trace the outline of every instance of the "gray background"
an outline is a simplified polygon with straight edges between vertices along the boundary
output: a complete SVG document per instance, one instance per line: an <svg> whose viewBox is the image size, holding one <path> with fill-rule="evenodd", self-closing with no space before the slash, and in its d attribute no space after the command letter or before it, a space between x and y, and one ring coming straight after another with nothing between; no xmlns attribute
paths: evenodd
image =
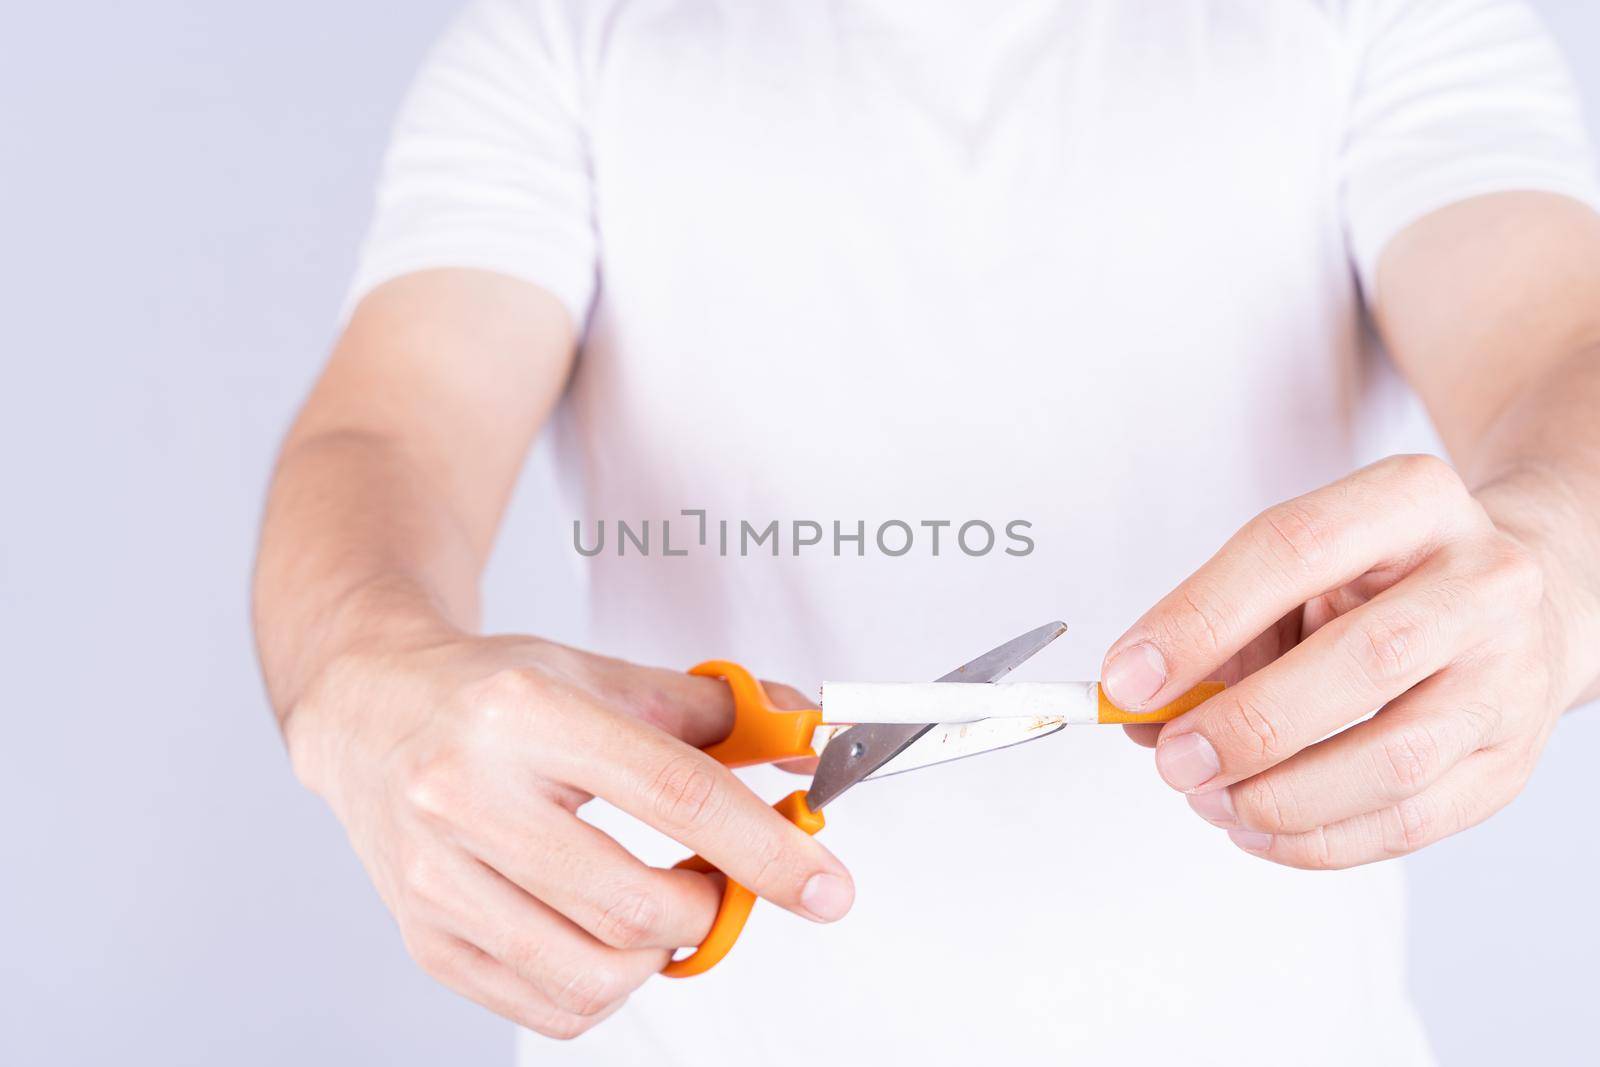
<svg viewBox="0 0 1600 1067"><path fill-rule="evenodd" d="M0 1063L507 1063L510 1027L432 984L413 967L333 819L292 781L259 689L247 628L246 584L262 488L284 423L328 347L389 117L420 54L455 5L449 1L238 4L152 0L139 4L16 4L0 29L0 685L6 731L0 739ZM1591 813L1600 721L1592 711L1565 721L1525 796L1486 826L1414 859L1413 982L1445 1064L1594 1062L1600 878ZM554 518L538 510L548 476L534 464L490 574L490 624L556 634L574 633ZM1589 0L1540 2L1581 73L1592 116L1600 116L1600 6Z"/></svg>

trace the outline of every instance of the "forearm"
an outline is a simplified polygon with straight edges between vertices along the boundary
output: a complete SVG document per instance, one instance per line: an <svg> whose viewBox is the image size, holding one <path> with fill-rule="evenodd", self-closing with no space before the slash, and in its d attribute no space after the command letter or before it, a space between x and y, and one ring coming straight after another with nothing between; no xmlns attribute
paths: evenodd
<svg viewBox="0 0 1600 1067"><path fill-rule="evenodd" d="M1500 529L1534 554L1544 575L1544 655L1551 678L1550 704L1562 708L1600 694L1600 444L1600 247L1600 216L1583 203L1549 193L1507 192L1466 200L1423 217L1392 240L1380 267L1375 313L1388 349L1427 404L1460 475Z"/></svg>
<svg viewBox="0 0 1600 1067"><path fill-rule="evenodd" d="M1550 370L1511 399L1474 444L1457 450L1461 473L1498 526L1536 552L1545 570L1545 613L1554 657L1552 674L1561 690L1553 695L1563 707L1600 697L1600 417L1600 347L1584 347L1551 366Z"/></svg>
<svg viewBox="0 0 1600 1067"><path fill-rule="evenodd" d="M360 303L302 411L280 457L266 512L254 584L256 633L265 679L280 722L286 722L312 682L343 652L377 648L396 649L456 637L477 627L477 581L528 446L561 391L573 352L573 324L556 298L522 281L482 271L442 270L407 275L378 287Z"/></svg>
<svg viewBox="0 0 1600 1067"><path fill-rule="evenodd" d="M380 643L419 643L477 626L477 580L481 563L468 535L422 465L410 459L401 443L372 432L330 430L292 434L281 456L270 493L254 579L254 618L258 649L269 694L282 725L311 681L339 653Z"/></svg>

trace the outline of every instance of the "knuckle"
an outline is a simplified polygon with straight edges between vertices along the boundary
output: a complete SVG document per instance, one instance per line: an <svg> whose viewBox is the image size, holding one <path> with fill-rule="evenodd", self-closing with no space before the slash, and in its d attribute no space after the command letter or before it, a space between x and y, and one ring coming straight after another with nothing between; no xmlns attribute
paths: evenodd
<svg viewBox="0 0 1600 1067"><path fill-rule="evenodd" d="M1439 625L1440 621L1466 617L1482 613L1487 590L1483 582L1468 574L1455 573L1439 578L1425 594L1426 614L1417 619L1418 625L1427 623L1431 629Z"/></svg>
<svg viewBox="0 0 1600 1067"><path fill-rule="evenodd" d="M459 761L452 752L440 752L415 765L404 778L403 793L406 804L418 814L437 819L445 819L456 808L459 797L459 784L462 778L459 772Z"/></svg>
<svg viewBox="0 0 1600 1067"><path fill-rule="evenodd" d="M1260 514L1257 530L1269 552L1295 573L1320 572L1327 564L1332 553L1327 521L1317 508L1303 500L1294 500L1277 505Z"/></svg>
<svg viewBox="0 0 1600 1067"><path fill-rule="evenodd" d="M1325 827L1319 827L1309 834L1310 849L1308 853L1310 861L1309 865L1312 870L1337 870L1344 866L1339 860L1330 835Z"/></svg>
<svg viewBox="0 0 1600 1067"><path fill-rule="evenodd" d="M1277 834L1301 832L1309 829L1298 816L1298 807L1291 792L1270 775L1258 775L1231 787L1236 808L1242 823L1256 830Z"/></svg>
<svg viewBox="0 0 1600 1067"><path fill-rule="evenodd" d="M1432 732L1423 725L1411 725L1384 739L1379 748L1380 758L1379 779L1388 799L1398 799L1412 796L1427 786L1437 775L1441 760L1440 747Z"/></svg>
<svg viewBox="0 0 1600 1067"><path fill-rule="evenodd" d="M1438 822L1437 812L1433 804L1423 796L1415 796L1401 801L1393 807L1393 833L1386 836L1385 851L1395 856L1408 854L1424 846L1433 839Z"/></svg>
<svg viewBox="0 0 1600 1067"><path fill-rule="evenodd" d="M607 968L595 965L575 966L557 982L552 1000L559 1007L578 1016L592 1016L606 1009L621 992L618 980Z"/></svg>
<svg viewBox="0 0 1600 1067"><path fill-rule="evenodd" d="M605 909L597 925L596 934L604 943L619 949L629 949L650 944L658 931L665 909L659 897L649 889L633 888L624 891Z"/></svg>
<svg viewBox="0 0 1600 1067"><path fill-rule="evenodd" d="M727 802L725 792L721 789L714 768L706 756L684 753L668 760L649 783L647 800L651 809L664 828L670 831L684 832L700 830L715 824L722 816Z"/></svg>
<svg viewBox="0 0 1600 1067"><path fill-rule="evenodd" d="M1470 724L1472 736L1482 743L1486 743L1501 737L1504 718L1504 711L1498 704L1487 700L1479 699L1464 702L1459 708L1459 712Z"/></svg>
<svg viewBox="0 0 1600 1067"><path fill-rule="evenodd" d="M1352 655L1363 680L1373 689L1386 689L1411 675L1422 661L1427 651L1428 627L1417 618L1391 612L1377 615L1354 629Z"/></svg>
<svg viewBox="0 0 1600 1067"><path fill-rule="evenodd" d="M540 699L539 688L534 678L526 671L513 668L497 670L476 684L468 697L468 709L473 719L481 728L496 728Z"/></svg>
<svg viewBox="0 0 1600 1067"><path fill-rule="evenodd" d="M1193 646L1205 656L1219 656L1226 650L1227 641L1226 634L1231 630L1229 614L1212 595L1200 588L1184 588L1180 594L1183 609L1177 627L1184 642Z"/></svg>
<svg viewBox="0 0 1600 1067"><path fill-rule="evenodd" d="M1333 842L1333 836L1325 826L1319 826L1295 836L1295 846L1292 851L1292 865L1301 869L1313 871L1328 871L1340 869L1346 865L1340 858Z"/></svg>
<svg viewBox="0 0 1600 1067"><path fill-rule="evenodd" d="M443 903L448 896L447 879L440 863L426 851L418 851L403 861L400 876L406 894L415 901L430 904Z"/></svg>
<svg viewBox="0 0 1600 1067"><path fill-rule="evenodd" d="M759 844L752 843L750 847L755 851L752 863L753 874L750 880L750 888L764 896L769 891L768 887L789 883L789 852L778 841L764 841ZM794 893L798 899L799 890L795 888Z"/></svg>
<svg viewBox="0 0 1600 1067"><path fill-rule="evenodd" d="M530 980L536 980L547 968L546 947L543 941L537 938L513 935L505 937L491 953L516 974Z"/></svg>
<svg viewBox="0 0 1600 1067"><path fill-rule="evenodd" d="M1286 754L1284 750L1285 740L1270 711L1250 699L1235 696L1228 704L1219 721L1223 744L1219 749L1231 749L1242 754L1254 764L1269 764L1278 762Z"/></svg>
<svg viewBox="0 0 1600 1067"><path fill-rule="evenodd" d="M1419 453L1394 456L1388 462L1399 478L1408 486L1417 487L1436 495L1464 493L1465 487L1455 469L1437 456Z"/></svg>
<svg viewBox="0 0 1600 1067"><path fill-rule="evenodd" d="M454 955L443 941L435 937L420 935L413 931L402 929L402 942L408 954L421 970L438 981L447 981L454 968Z"/></svg>
<svg viewBox="0 0 1600 1067"><path fill-rule="evenodd" d="M1492 573L1496 579L1496 588L1503 591L1508 600L1523 607L1531 607L1541 602L1545 590L1543 569L1533 552L1521 543L1509 537L1501 536L1493 552Z"/></svg>
<svg viewBox="0 0 1600 1067"><path fill-rule="evenodd" d="M670 699L666 693L656 689L646 689L629 696L628 713L637 720L671 735L681 737L686 731L686 717L683 707Z"/></svg>

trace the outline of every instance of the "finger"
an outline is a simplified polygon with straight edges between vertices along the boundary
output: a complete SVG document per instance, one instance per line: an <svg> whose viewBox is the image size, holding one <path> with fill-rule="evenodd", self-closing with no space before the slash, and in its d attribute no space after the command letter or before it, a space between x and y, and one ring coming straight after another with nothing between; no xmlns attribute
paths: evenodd
<svg viewBox="0 0 1600 1067"><path fill-rule="evenodd" d="M1125 724L1123 728L1126 734L1136 743L1146 748L1156 748L1162 724Z"/></svg>
<svg viewBox="0 0 1600 1067"><path fill-rule="evenodd" d="M1304 832L1388 807L1426 790L1464 759L1494 741L1506 687L1496 678L1497 667L1475 660L1442 670L1390 703L1374 717L1313 745L1278 766L1223 789L1188 796L1191 808L1216 826L1280 834Z"/></svg>
<svg viewBox="0 0 1600 1067"><path fill-rule="evenodd" d="M575 659L568 664L567 676L587 690L597 703L627 711L639 719L699 749L724 739L732 729L734 705L730 688L725 681L662 668L644 667L623 661L574 652ZM783 710L796 710L812 707L816 703L790 686L763 680L762 685L773 704Z"/></svg>
<svg viewBox="0 0 1600 1067"><path fill-rule="evenodd" d="M534 987L558 1009L580 1016L599 1015L662 969L670 954L660 949L620 950L607 947L485 865L461 853L433 856L419 878L412 879L411 907L423 920L476 947Z"/></svg>
<svg viewBox="0 0 1600 1067"><path fill-rule="evenodd" d="M455 937L435 933L412 949L413 955L426 972L451 989L514 1023L551 1038L566 1040L577 1037L619 1009L626 999L619 999L601 1012L585 1016L559 1009L534 986L475 947Z"/></svg>
<svg viewBox="0 0 1600 1067"><path fill-rule="evenodd" d="M1499 749L1484 749L1468 757L1427 790L1394 805L1302 833L1274 834L1242 829L1227 831L1234 843L1249 852L1283 865L1310 870L1340 869L1403 856L1481 822L1507 803L1526 780L1527 770L1522 761Z"/></svg>
<svg viewBox="0 0 1600 1067"><path fill-rule="evenodd" d="M1259 774L1344 726L1372 712L1499 631L1505 618L1522 609L1521 597L1511 589L1521 579L1500 569L1494 557L1454 549L1436 554L1428 563L1360 608L1332 621L1273 663L1164 727L1157 745L1157 766L1167 783L1185 792L1207 791Z"/></svg>
<svg viewBox="0 0 1600 1067"><path fill-rule="evenodd" d="M1451 468L1432 457L1408 456L1382 461L1324 488L1267 510L1233 536L1216 555L1147 613L1109 651L1101 674L1108 698L1130 711L1162 705L1201 680L1280 618L1312 598L1346 584L1380 564L1417 562L1451 537L1486 521Z"/></svg>
<svg viewBox="0 0 1600 1067"><path fill-rule="evenodd" d="M1210 678L1232 685L1278 658L1286 650L1294 646L1301 638L1302 612L1298 609L1289 613L1237 653L1226 663L1211 673ZM1139 724L1127 724L1123 728L1130 738L1143 747L1156 748L1162 727L1159 723Z"/></svg>
<svg viewBox="0 0 1600 1067"><path fill-rule="evenodd" d="M645 865L608 835L559 805L539 799L510 808L508 818L475 821L462 832L464 845L487 865L603 943L618 949L670 949L699 944L710 927L720 901L720 891L706 876L687 871L658 869Z"/></svg>
<svg viewBox="0 0 1600 1067"><path fill-rule="evenodd" d="M734 706L731 691L725 682L670 669L638 666L624 661L566 649L567 656L549 656L540 662L550 681L564 681L594 704L624 710L634 717L698 748L726 738L732 727Z"/></svg>
<svg viewBox="0 0 1600 1067"><path fill-rule="evenodd" d="M815 921L835 921L848 911L855 893L848 872L830 852L774 810L713 759L658 730L600 707L566 712L554 726L562 733L562 743L530 745L529 758L540 771L604 799L684 844L754 893Z"/></svg>
<svg viewBox="0 0 1600 1067"><path fill-rule="evenodd" d="M597 796L681 842L750 890L800 915L823 923L843 917L853 901L854 887L844 866L826 849L771 808L711 757L633 716L596 703L584 688L506 670L485 681L471 697L482 718L490 722L515 721L520 729L509 735L520 748L514 758L534 774Z"/></svg>

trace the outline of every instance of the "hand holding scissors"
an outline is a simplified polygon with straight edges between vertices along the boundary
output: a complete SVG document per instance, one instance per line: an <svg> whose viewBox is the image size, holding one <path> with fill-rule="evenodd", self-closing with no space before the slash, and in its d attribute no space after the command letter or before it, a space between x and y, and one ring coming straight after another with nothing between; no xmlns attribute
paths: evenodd
<svg viewBox="0 0 1600 1067"><path fill-rule="evenodd" d="M1072 723L1163 723L1203 702L1222 688L1219 683L1204 682L1167 705L1138 714L1126 713L1105 699L1096 683L1048 683L997 687L992 685L1066 631L1065 623L1052 622L1019 636L944 675L933 686L886 683L825 684L822 709L782 710L773 706L759 682L743 667L725 660L699 663L690 673L726 679L734 692L735 723L727 738L703 750L730 768L820 756L810 789L792 792L774 805L775 810L810 835L824 827L823 808L866 779L882 777L1003 748L1047 736ZM755 903L755 894L729 877L711 931L691 955L668 963L662 973L671 978L702 974L721 961L739 937ZM707 873L717 869L697 855L677 867ZM830 726L823 721L827 715L859 724ZM920 714L934 721L916 721Z"/></svg>

